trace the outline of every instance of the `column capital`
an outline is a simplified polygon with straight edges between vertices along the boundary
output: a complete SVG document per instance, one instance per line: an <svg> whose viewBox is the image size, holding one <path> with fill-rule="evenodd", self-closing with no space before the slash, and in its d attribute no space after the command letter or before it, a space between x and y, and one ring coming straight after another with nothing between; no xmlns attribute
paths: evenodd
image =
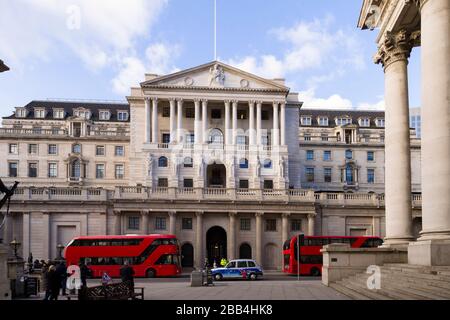
<svg viewBox="0 0 450 320"><path fill-rule="evenodd" d="M262 217L264 214L264 212L256 212L255 215L255 217Z"/></svg>
<svg viewBox="0 0 450 320"><path fill-rule="evenodd" d="M315 219L315 218L317 214L315 213L310 213L308 214L307 215L308 219Z"/></svg>
<svg viewBox="0 0 450 320"><path fill-rule="evenodd" d="M250 100L248 101L249 105L250 106L254 106L256 104L256 100Z"/></svg>
<svg viewBox="0 0 450 320"><path fill-rule="evenodd" d="M177 98L173 97L169 97L168 100L170 102L174 102L178 99Z"/></svg>
<svg viewBox="0 0 450 320"><path fill-rule="evenodd" d="M148 210L141 210L141 215L144 216L148 216L150 213L150 211Z"/></svg>
<svg viewBox="0 0 450 320"><path fill-rule="evenodd" d="M263 103L263 101L261 100L257 100L255 101L257 105L261 106Z"/></svg>
<svg viewBox="0 0 450 320"><path fill-rule="evenodd" d="M203 100L200 98L195 98L193 99L194 103L196 103L197 104L201 102Z"/></svg>
<svg viewBox="0 0 450 320"><path fill-rule="evenodd" d="M158 103L158 97L150 97L151 100L156 103L157 101Z"/></svg>
<svg viewBox="0 0 450 320"><path fill-rule="evenodd" d="M177 213L176 211L168 211L169 218L170 217L176 217Z"/></svg>
<svg viewBox="0 0 450 320"><path fill-rule="evenodd" d="M407 64L412 48L420 44L420 30L418 31L411 32L405 29L395 33L391 32L386 32L384 41L378 48L378 50L374 57L374 62L377 64L382 64L385 69L394 62L403 61Z"/></svg>
<svg viewBox="0 0 450 320"><path fill-rule="evenodd" d="M151 97L145 96L144 99L145 102L150 102L151 101Z"/></svg>
<svg viewBox="0 0 450 320"><path fill-rule="evenodd" d="M202 217L204 215L204 211L196 211L195 213L196 217Z"/></svg>
<svg viewBox="0 0 450 320"><path fill-rule="evenodd" d="M230 104L231 102L231 100L230 99L226 99L225 101L224 99L224 104Z"/></svg>
<svg viewBox="0 0 450 320"><path fill-rule="evenodd" d="M237 105L239 102L239 100L233 99L231 101L233 105Z"/></svg>
<svg viewBox="0 0 450 320"><path fill-rule="evenodd" d="M116 216L121 215L121 210L113 210L113 214Z"/></svg>
<svg viewBox="0 0 450 320"><path fill-rule="evenodd" d="M179 103L183 103L184 101L184 99L182 98L176 98L176 101Z"/></svg>
<svg viewBox="0 0 450 320"><path fill-rule="evenodd" d="M279 106L280 102L281 101L274 101L272 102L274 107L276 106L277 108Z"/></svg>
<svg viewBox="0 0 450 320"><path fill-rule="evenodd" d="M232 211L228 213L228 215L231 219L231 217L236 217L237 215L237 211Z"/></svg>
<svg viewBox="0 0 450 320"><path fill-rule="evenodd" d="M204 104L208 103L208 99L203 99L205 98L201 99L201 102Z"/></svg>
<svg viewBox="0 0 450 320"><path fill-rule="evenodd" d="M282 218L288 218L292 215L291 214L290 212L285 212L283 213L282 214Z"/></svg>

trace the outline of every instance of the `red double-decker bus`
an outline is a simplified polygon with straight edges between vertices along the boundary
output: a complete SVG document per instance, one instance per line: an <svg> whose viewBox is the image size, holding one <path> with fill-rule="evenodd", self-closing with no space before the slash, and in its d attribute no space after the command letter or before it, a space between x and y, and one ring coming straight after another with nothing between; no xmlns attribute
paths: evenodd
<svg viewBox="0 0 450 320"><path fill-rule="evenodd" d="M374 237L365 237L361 236L357 237L345 236L309 236L299 235L293 237L285 242L283 246L283 272L297 275L299 270L301 275L305 275L320 276L322 271L323 257L320 251L324 245L335 243L344 243L349 244L353 248L368 248L380 246L383 242L382 238ZM301 263L298 265L298 260Z"/></svg>
<svg viewBox="0 0 450 320"><path fill-rule="evenodd" d="M120 277L120 268L127 262L134 269L136 277L146 277L150 278L157 277L175 276L181 274L180 253L178 240L172 235L128 235L126 236L98 236L78 237L72 240L67 246L64 251L64 256L68 265L77 265L81 262L88 266L91 271L93 277L101 277L105 271L111 277Z"/></svg>

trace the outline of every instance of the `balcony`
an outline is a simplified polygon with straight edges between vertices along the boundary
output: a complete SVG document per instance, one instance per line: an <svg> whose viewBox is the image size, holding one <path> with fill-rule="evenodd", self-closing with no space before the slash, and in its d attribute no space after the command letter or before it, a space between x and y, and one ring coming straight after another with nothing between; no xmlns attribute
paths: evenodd
<svg viewBox="0 0 450 320"><path fill-rule="evenodd" d="M53 129L27 129L5 128L0 128L0 136L8 136L12 137L21 136L27 136L25 137L32 136L34 137L39 136L45 136L49 137L56 136L61 137L68 136L68 132L66 130L58 129L59 130Z"/></svg>

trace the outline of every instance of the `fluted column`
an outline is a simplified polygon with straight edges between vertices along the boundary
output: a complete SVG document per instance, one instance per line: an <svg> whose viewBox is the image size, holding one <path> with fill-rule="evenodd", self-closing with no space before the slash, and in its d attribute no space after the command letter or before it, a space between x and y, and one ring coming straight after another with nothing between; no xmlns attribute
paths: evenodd
<svg viewBox="0 0 450 320"><path fill-rule="evenodd" d="M272 145L274 146L278 146L279 144L279 116L278 114L279 104L278 102L274 102L273 105L273 121L272 140Z"/></svg>
<svg viewBox="0 0 450 320"><path fill-rule="evenodd" d="M254 101L250 101L249 104L249 145L251 145L251 146L256 144L256 140L255 123L255 103Z"/></svg>
<svg viewBox="0 0 450 320"><path fill-rule="evenodd" d="M145 98L145 142L147 143L151 143L151 103L150 98Z"/></svg>
<svg viewBox="0 0 450 320"><path fill-rule="evenodd" d="M385 120L385 194L386 218L386 237L385 242L386 246L398 245L403 246L413 239L412 230L411 191L410 138L409 123L409 112L407 68L408 60L412 47L409 34L404 31L395 34L387 34L384 44L380 48L374 60L378 63L382 63L385 71L385 101L386 105Z"/></svg>
<svg viewBox="0 0 450 320"><path fill-rule="evenodd" d="M176 235L176 213L175 211L171 211L167 214L169 215L169 234L174 235Z"/></svg>
<svg viewBox="0 0 450 320"><path fill-rule="evenodd" d="M257 109L256 124L257 122L256 128L257 126L256 133L256 141L258 145L261 145L262 143L262 102L257 102Z"/></svg>
<svg viewBox="0 0 450 320"><path fill-rule="evenodd" d="M176 101L175 99L171 99L169 100L170 108L170 141L171 143L176 142L177 138L177 134L176 115Z"/></svg>
<svg viewBox="0 0 450 320"><path fill-rule="evenodd" d="M280 133L281 139L280 143L282 146L286 145L286 106L285 102L282 102L280 105Z"/></svg>
<svg viewBox="0 0 450 320"><path fill-rule="evenodd" d="M208 110L207 108L208 104L208 100L204 99L202 101L202 139L203 143L207 143L208 141L208 132L207 134L208 128Z"/></svg>
<svg viewBox="0 0 450 320"><path fill-rule="evenodd" d="M256 238L255 259L258 264L262 265L262 231L263 229L262 222L264 213L259 212L255 214L256 218L256 233L255 231Z"/></svg>
<svg viewBox="0 0 450 320"><path fill-rule="evenodd" d="M183 142L183 99L178 99L177 102L177 135L176 133L178 143Z"/></svg>
<svg viewBox="0 0 450 320"><path fill-rule="evenodd" d="M237 102L236 100L232 102L232 143L230 143L234 145L236 144L237 136L237 116L238 100Z"/></svg>
<svg viewBox="0 0 450 320"><path fill-rule="evenodd" d="M236 212L230 212L229 215L229 231L228 244L227 249L228 247L227 258L229 260L236 259Z"/></svg>
<svg viewBox="0 0 450 320"><path fill-rule="evenodd" d="M224 105L225 103L225 143L226 145L231 144L231 139L230 120L230 102L229 100L225 100Z"/></svg>
<svg viewBox="0 0 450 320"><path fill-rule="evenodd" d="M309 214L308 217L308 236L314 236L315 232L315 215L311 214Z"/></svg>
<svg viewBox="0 0 450 320"><path fill-rule="evenodd" d="M158 127L158 98L152 98L152 143L157 143L159 142Z"/></svg>
<svg viewBox="0 0 450 320"><path fill-rule="evenodd" d="M204 261L202 260L203 256L203 212L199 211L201 212L196 212L196 234L195 232L196 239L194 253L194 262L195 268L200 269L203 267Z"/></svg>
<svg viewBox="0 0 450 320"><path fill-rule="evenodd" d="M143 210L142 212L141 210L142 222L142 233L145 235L149 234L149 214L150 214L148 210Z"/></svg>
<svg viewBox="0 0 450 320"><path fill-rule="evenodd" d="M195 113L194 132L194 137L195 141L194 142L195 144L199 144L202 142L201 125L200 105L200 101L199 99L195 99L194 101L195 109Z"/></svg>

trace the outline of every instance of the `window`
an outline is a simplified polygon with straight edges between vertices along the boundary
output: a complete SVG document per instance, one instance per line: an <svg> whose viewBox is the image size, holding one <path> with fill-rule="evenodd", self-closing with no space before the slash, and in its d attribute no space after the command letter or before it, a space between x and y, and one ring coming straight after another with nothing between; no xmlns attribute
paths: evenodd
<svg viewBox="0 0 450 320"><path fill-rule="evenodd" d="M58 176L57 167L57 163L49 163L48 166L48 177L51 178L56 178Z"/></svg>
<svg viewBox="0 0 450 320"><path fill-rule="evenodd" d="M38 153L38 145L36 144L29 144L28 147L28 153L33 155L37 155Z"/></svg>
<svg viewBox="0 0 450 320"><path fill-rule="evenodd" d="M158 187L161 188L167 188L168 186L168 179L166 178L158 178Z"/></svg>
<svg viewBox="0 0 450 320"><path fill-rule="evenodd" d="M375 183L375 170L373 169L367 169L367 181L370 185L371 184Z"/></svg>
<svg viewBox="0 0 450 320"><path fill-rule="evenodd" d="M345 153L345 157L348 161L349 160L353 159L353 154L352 150L346 150Z"/></svg>
<svg viewBox="0 0 450 320"><path fill-rule="evenodd" d="M170 108L168 107L163 107L162 112L162 117L164 117L165 118L170 117Z"/></svg>
<svg viewBox="0 0 450 320"><path fill-rule="evenodd" d="M96 156L105 156L105 146L96 146Z"/></svg>
<svg viewBox="0 0 450 320"><path fill-rule="evenodd" d="M124 146L115 146L115 156L124 156Z"/></svg>
<svg viewBox="0 0 450 320"><path fill-rule="evenodd" d="M277 227L276 220L277 219L266 219L265 222L265 231L271 232L275 232Z"/></svg>
<svg viewBox="0 0 450 320"><path fill-rule="evenodd" d="M191 157L187 157L185 158L184 159L184 167L187 168L193 168L193 159Z"/></svg>
<svg viewBox="0 0 450 320"><path fill-rule="evenodd" d="M33 134L39 135L42 134L42 128L37 126L34 126L32 130Z"/></svg>
<svg viewBox="0 0 450 320"><path fill-rule="evenodd" d="M385 127L385 119L383 118L377 118L376 121L376 126L379 127Z"/></svg>
<svg viewBox="0 0 450 320"><path fill-rule="evenodd" d="M156 217L155 222L155 230L166 230L166 218L164 217Z"/></svg>
<svg viewBox="0 0 450 320"><path fill-rule="evenodd" d="M265 169L271 169L272 167L272 161L269 159L265 159L263 165Z"/></svg>
<svg viewBox="0 0 450 320"><path fill-rule="evenodd" d="M368 118L360 118L359 121L359 125L362 127L370 127L370 119Z"/></svg>
<svg viewBox="0 0 450 320"><path fill-rule="evenodd" d="M267 146L269 146L271 143L270 136L268 135L264 135L261 137L261 141L262 145Z"/></svg>
<svg viewBox="0 0 450 320"><path fill-rule="evenodd" d="M237 110L237 119L240 120L246 120L247 118L247 110Z"/></svg>
<svg viewBox="0 0 450 320"><path fill-rule="evenodd" d="M306 155L306 160L314 160L314 151L312 150L307 150Z"/></svg>
<svg viewBox="0 0 450 320"><path fill-rule="evenodd" d="M108 111L100 111L99 114L99 119L102 120L110 120L110 112Z"/></svg>
<svg viewBox="0 0 450 320"><path fill-rule="evenodd" d="M27 110L24 108L17 108L16 115L16 117L25 118L27 115Z"/></svg>
<svg viewBox="0 0 450 320"><path fill-rule="evenodd" d="M306 178L307 182L314 182L314 168L306 168Z"/></svg>
<svg viewBox="0 0 450 320"><path fill-rule="evenodd" d="M81 164L79 159L75 159L71 164L71 177L74 178L80 178L81 176Z"/></svg>
<svg viewBox="0 0 450 320"><path fill-rule="evenodd" d="M193 144L195 141L195 134L188 133L190 134L186 134L185 139L186 143L189 144Z"/></svg>
<svg viewBox="0 0 450 320"><path fill-rule="evenodd" d="M244 158L242 158L241 160L240 158L239 167L241 169L247 169L249 168L249 164L248 159Z"/></svg>
<svg viewBox="0 0 450 320"><path fill-rule="evenodd" d="M240 181L239 179L239 188L242 189L248 189L249 187L249 181L245 179L241 179Z"/></svg>
<svg viewBox="0 0 450 320"><path fill-rule="evenodd" d="M367 154L367 161L374 161L374 152L372 151L368 151Z"/></svg>
<svg viewBox="0 0 450 320"><path fill-rule="evenodd" d="M240 221L240 230L243 231L250 231L251 229L251 219L249 218L241 218Z"/></svg>
<svg viewBox="0 0 450 320"><path fill-rule="evenodd" d="M332 168L324 168L324 182L332 182Z"/></svg>
<svg viewBox="0 0 450 320"><path fill-rule="evenodd" d="M29 163L28 166L28 177L32 178L36 178L38 175L38 164L36 163Z"/></svg>
<svg viewBox="0 0 450 320"><path fill-rule="evenodd" d="M352 123L352 119L350 118L342 117L340 118L336 118L336 125L341 126L345 125L350 124Z"/></svg>
<svg viewBox="0 0 450 320"><path fill-rule="evenodd" d="M301 117L301 125L307 126L311 126L312 122L311 117Z"/></svg>
<svg viewBox="0 0 450 320"><path fill-rule="evenodd" d="M138 216L129 216L128 219L128 229L131 230L139 230L140 228L140 217Z"/></svg>
<svg viewBox="0 0 450 320"><path fill-rule="evenodd" d="M273 180L264 180L264 184L263 186L265 190L272 190L273 188Z"/></svg>
<svg viewBox="0 0 450 320"><path fill-rule="evenodd" d="M57 155L57 145L55 144L49 144L48 147L48 154L51 155Z"/></svg>
<svg viewBox="0 0 450 320"><path fill-rule="evenodd" d="M9 144L9 153L12 154L18 154L18 144L14 143L15 144Z"/></svg>
<svg viewBox="0 0 450 320"><path fill-rule="evenodd" d="M331 151L329 150L325 150L323 154L323 160L326 161L331 161Z"/></svg>
<svg viewBox="0 0 450 320"><path fill-rule="evenodd" d="M158 159L158 167L164 168L168 167L168 159L165 157L163 156Z"/></svg>
<svg viewBox="0 0 450 320"><path fill-rule="evenodd" d="M240 145L248 145L248 137L243 135L239 135L238 137L237 135L237 144Z"/></svg>
<svg viewBox="0 0 450 320"><path fill-rule="evenodd" d="M219 109L212 109L211 112L211 118L214 119L221 119L221 110Z"/></svg>
<svg viewBox="0 0 450 320"><path fill-rule="evenodd" d="M96 164L96 178L99 179L103 179L105 175L105 164Z"/></svg>
<svg viewBox="0 0 450 320"><path fill-rule="evenodd" d="M320 126L328 126L328 118L326 117L319 117L319 121L318 121Z"/></svg>
<svg viewBox="0 0 450 320"><path fill-rule="evenodd" d="M118 121L127 121L128 119L128 112L123 111L119 111L118 114Z"/></svg>
<svg viewBox="0 0 450 320"><path fill-rule="evenodd" d="M170 143L170 136L172 136L168 133L163 133L162 136L162 143L166 144Z"/></svg>
<svg viewBox="0 0 450 320"><path fill-rule="evenodd" d="M304 141L311 141L311 135L309 134L304 134Z"/></svg>
<svg viewBox="0 0 450 320"><path fill-rule="evenodd" d="M118 179L124 179L124 165L122 164L116 164L115 167L115 178Z"/></svg>
<svg viewBox="0 0 450 320"><path fill-rule="evenodd" d="M185 178L183 181L183 187L186 188L193 188L193 179L189 178Z"/></svg>
<svg viewBox="0 0 450 320"><path fill-rule="evenodd" d="M325 142L328 141L329 141L329 139L328 134L322 134L321 136L321 140Z"/></svg>
<svg viewBox="0 0 450 320"><path fill-rule="evenodd" d="M16 162L9 162L8 167L9 165L9 168L8 173L9 177L17 177L18 175L18 163Z"/></svg>
<svg viewBox="0 0 450 320"><path fill-rule="evenodd" d="M351 165L347 165L345 170L346 178L346 183L349 184L353 184L354 182L354 170L352 166Z"/></svg>
<svg viewBox="0 0 450 320"><path fill-rule="evenodd" d="M191 107L186 107L185 110L185 117L188 118L195 118L195 109Z"/></svg>
<svg viewBox="0 0 450 320"><path fill-rule="evenodd" d="M192 230L193 228L193 222L192 218L182 218L182 229L185 230Z"/></svg>
<svg viewBox="0 0 450 320"><path fill-rule="evenodd" d="M53 118L58 119L63 119L65 114L64 110L62 109L54 109L53 112Z"/></svg>
<svg viewBox="0 0 450 320"><path fill-rule="evenodd" d="M302 224L300 219L295 219L291 220L291 231L301 231Z"/></svg>
<svg viewBox="0 0 450 320"><path fill-rule="evenodd" d="M45 109L35 109L35 118L45 118Z"/></svg>
<svg viewBox="0 0 450 320"><path fill-rule="evenodd" d="M261 120L269 120L269 112L266 110L262 110L261 113Z"/></svg>
<svg viewBox="0 0 450 320"><path fill-rule="evenodd" d="M72 151L74 153L80 154L81 152L81 145L79 144L75 144L74 146L73 144Z"/></svg>

